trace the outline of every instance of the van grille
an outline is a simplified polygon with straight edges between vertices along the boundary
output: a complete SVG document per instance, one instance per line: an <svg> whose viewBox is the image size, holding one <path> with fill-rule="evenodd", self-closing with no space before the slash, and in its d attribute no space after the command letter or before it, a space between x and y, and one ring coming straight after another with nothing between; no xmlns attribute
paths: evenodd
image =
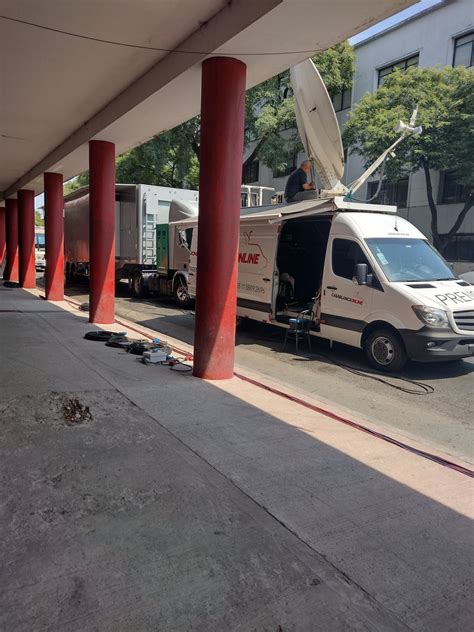
<svg viewBox="0 0 474 632"><path fill-rule="evenodd" d="M470 310L468 311L458 311L453 313L454 320L458 328L462 330L469 331L474 331L474 310Z"/></svg>

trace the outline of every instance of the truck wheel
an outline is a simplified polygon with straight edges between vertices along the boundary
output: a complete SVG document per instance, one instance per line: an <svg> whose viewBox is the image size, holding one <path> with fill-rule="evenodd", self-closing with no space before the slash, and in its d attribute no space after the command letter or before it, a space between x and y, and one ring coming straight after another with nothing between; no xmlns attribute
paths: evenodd
<svg viewBox="0 0 474 632"><path fill-rule="evenodd" d="M139 270L133 273L131 281L131 287L132 295L136 298L145 298L148 294L148 289L145 283L143 276Z"/></svg>
<svg viewBox="0 0 474 632"><path fill-rule="evenodd" d="M187 283L185 277L179 276L174 280L173 289L173 293L174 299L178 307L185 309L189 309L192 305L193 302L189 295Z"/></svg>
<svg viewBox="0 0 474 632"><path fill-rule="evenodd" d="M397 334L389 329L381 329L375 330L369 334L365 341L364 348L365 354L370 364L378 370L386 372L398 372L403 368L407 360L407 355L403 343Z"/></svg>

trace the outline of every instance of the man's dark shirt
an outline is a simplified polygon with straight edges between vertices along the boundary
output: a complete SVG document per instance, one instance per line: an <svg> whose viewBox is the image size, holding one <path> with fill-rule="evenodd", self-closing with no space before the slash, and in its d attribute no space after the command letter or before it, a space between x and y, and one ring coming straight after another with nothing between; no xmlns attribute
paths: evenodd
<svg viewBox="0 0 474 632"><path fill-rule="evenodd" d="M289 201L298 193L304 190L303 185L307 183L307 177L305 172L301 168L297 168L289 177L286 184L284 195L286 200Z"/></svg>

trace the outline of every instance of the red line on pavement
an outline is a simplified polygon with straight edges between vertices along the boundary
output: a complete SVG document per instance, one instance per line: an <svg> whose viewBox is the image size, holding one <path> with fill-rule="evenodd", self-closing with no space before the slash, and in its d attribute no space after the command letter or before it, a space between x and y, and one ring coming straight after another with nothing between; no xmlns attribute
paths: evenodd
<svg viewBox="0 0 474 632"><path fill-rule="evenodd" d="M474 471L464 466L434 454L421 450L378 431L372 429L346 417L333 412L330 410L304 400L279 389L270 386L239 373L234 372L235 377L274 394L298 404L333 420L346 425L412 453L416 455L458 472L463 475L474 478ZM152 340L152 336L141 330L135 328L128 323L116 319L115 322ZM193 356L188 352L173 346L169 345L175 351L186 356ZM81 304L69 299L64 299L68 302L76 306Z"/></svg>

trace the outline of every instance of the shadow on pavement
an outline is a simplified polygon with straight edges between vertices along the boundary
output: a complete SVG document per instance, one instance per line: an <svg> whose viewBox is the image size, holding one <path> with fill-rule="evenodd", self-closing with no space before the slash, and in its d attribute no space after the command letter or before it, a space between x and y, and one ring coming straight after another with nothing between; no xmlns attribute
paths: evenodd
<svg viewBox="0 0 474 632"><path fill-rule="evenodd" d="M0 470L7 484L2 512L2 584L0 627L7 629L55 628L73 632L86 629L183 630L315 630L315 620L321 630L388 632L403 629L402 620L411 630L452 632L469 629L472 618L468 601L472 582L473 526L463 512L470 505L466 477L431 463L408 458L406 468L397 468L393 458L406 459L406 453L369 438L324 419L317 438L308 431L313 418L296 406L287 411L274 400L257 400L251 389L235 395L214 384L172 373L165 367L145 367L124 353L81 338L91 326L55 309L47 313L4 313L0 332L0 344L4 354L0 369L1 383L14 381L15 397L0 398L3 421ZM96 421L71 428L60 422L61 398L71 388ZM20 343L11 334L26 327L31 344L26 364L18 355ZM22 291L17 307L34 310L33 298Z"/></svg>

